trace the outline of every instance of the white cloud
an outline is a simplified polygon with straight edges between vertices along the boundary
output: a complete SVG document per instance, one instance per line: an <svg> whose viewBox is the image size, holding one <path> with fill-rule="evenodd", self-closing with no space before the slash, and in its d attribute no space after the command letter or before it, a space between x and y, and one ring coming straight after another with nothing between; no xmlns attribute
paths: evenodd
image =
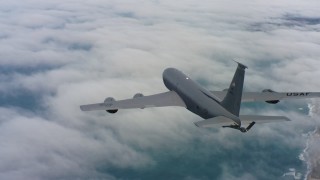
<svg viewBox="0 0 320 180"><path fill-rule="evenodd" d="M79 111L79 105L103 100L107 95L119 99L130 97L139 92L147 95L166 90L161 79L162 71L167 67L176 67L197 80L204 80L208 88L216 90L227 88L235 68L231 58L242 58L244 64L249 66L246 78L246 88L250 90L261 90L268 87L277 90L316 90L319 85L315 78L318 74L319 40L318 34L315 30L320 25L291 25L290 14L304 18L309 17L319 18L317 1L311 0L302 2L283 0L275 2L258 1L204 1L200 3L194 0L182 1L95 1L43 1L33 0L28 2L8 1L0 1L0 43L1 64L0 91L4 96L14 96L22 91L28 91L38 96L41 109L31 112L11 106L10 102L3 102L0 119L0 160L0 179L50 179L61 178L70 179L81 178L86 179L93 178L112 179L114 175L110 172L99 172L97 167L137 168L156 166L157 162L145 152L149 150L153 152L173 148L186 147L195 139L204 143L211 142L227 150L232 150L247 139L235 139L235 132L230 130L207 130L195 128L191 122L201 119L181 108L170 108L120 111L116 116L107 115L103 112L84 113ZM307 128L309 124L304 125L296 121L289 125L273 125L255 128L247 137L253 139L257 136L265 138L259 142L268 144L267 140L279 138L288 146L300 147L303 138L296 131L301 126ZM245 173L238 177L256 179L254 174ZM294 119L304 118L294 113L284 112ZM225 177L237 179L233 175L226 173ZM285 113L273 110L267 113ZM285 140L288 134L293 136Z"/></svg>
<svg viewBox="0 0 320 180"><path fill-rule="evenodd" d="M1 111L3 120L0 129L0 141L1 147L0 154L2 161L0 166L1 170L0 177L8 179L29 179L38 178L43 179L52 178L65 179L63 178L71 179L79 177L91 177L91 178L103 176L96 171L93 166L101 164L122 168L127 167L138 167L152 164L153 162L148 156L140 154L128 146L118 141L113 132L107 129L91 129L90 127L82 130L87 130L83 133L80 129L70 128L62 125L54 121L40 118L32 115L21 115L14 111L2 108ZM107 173L104 177L108 177Z"/></svg>

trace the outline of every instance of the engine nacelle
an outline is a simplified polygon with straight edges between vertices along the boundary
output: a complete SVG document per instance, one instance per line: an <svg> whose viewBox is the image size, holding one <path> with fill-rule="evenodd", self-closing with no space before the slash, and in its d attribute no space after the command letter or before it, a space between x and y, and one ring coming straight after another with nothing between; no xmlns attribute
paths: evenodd
<svg viewBox="0 0 320 180"><path fill-rule="evenodd" d="M269 101L264 101L267 103L272 104L276 104L280 102L279 100L271 100ZM276 93L276 92L270 89L265 89L261 92L270 93Z"/></svg>
<svg viewBox="0 0 320 180"><path fill-rule="evenodd" d="M109 97L105 99L104 102L106 106L107 107L113 106L112 105L113 103L112 102L116 100L112 97ZM117 110L119 109L113 109L109 110L105 110L109 113L112 113L113 114L119 111Z"/></svg>
<svg viewBox="0 0 320 180"><path fill-rule="evenodd" d="M109 97L105 99L104 102L106 104L110 103L111 102L115 101L116 100L112 97Z"/></svg>
<svg viewBox="0 0 320 180"><path fill-rule="evenodd" d="M261 91L264 92L272 92L270 93L276 92L270 89L265 89L263 90Z"/></svg>
<svg viewBox="0 0 320 180"><path fill-rule="evenodd" d="M114 109L112 110L106 110L107 112L113 114L119 111L117 110L119 109Z"/></svg>
<svg viewBox="0 0 320 180"><path fill-rule="evenodd" d="M141 93L138 93L134 95L133 98L137 98L145 96Z"/></svg>
<svg viewBox="0 0 320 180"><path fill-rule="evenodd" d="M276 104L280 102L279 100L272 100L270 101L264 101L267 103L272 104Z"/></svg>
<svg viewBox="0 0 320 180"><path fill-rule="evenodd" d="M138 93L134 95L133 98L139 98L145 96L141 93ZM145 109L143 108L145 107L141 108L141 109Z"/></svg>

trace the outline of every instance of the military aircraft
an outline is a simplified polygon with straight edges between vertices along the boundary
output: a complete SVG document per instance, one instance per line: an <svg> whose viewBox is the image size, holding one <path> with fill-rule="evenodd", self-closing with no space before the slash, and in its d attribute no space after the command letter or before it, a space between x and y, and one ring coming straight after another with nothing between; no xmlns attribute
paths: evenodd
<svg viewBox="0 0 320 180"><path fill-rule="evenodd" d="M110 113L116 113L120 109L142 108L141 109L153 107L178 106L183 107L205 119L194 123L197 127L213 127L217 126L236 129L246 133L256 123L265 123L283 121L290 121L286 116L272 116L250 115L239 115L240 107L242 102L264 101L271 104L275 104L284 99L311 98L320 97L320 92L276 92L267 88L261 92L243 92L243 86L246 66L238 62L238 65L233 78L228 89L221 91L210 91L201 86L191 79L191 78L175 68L168 68L163 71L163 82L169 91L157 94L146 96L140 93L135 94L133 98L117 101L111 97L106 98L104 102L95 104L81 105L80 108L82 111L105 110ZM246 128L242 126L246 124Z"/></svg>

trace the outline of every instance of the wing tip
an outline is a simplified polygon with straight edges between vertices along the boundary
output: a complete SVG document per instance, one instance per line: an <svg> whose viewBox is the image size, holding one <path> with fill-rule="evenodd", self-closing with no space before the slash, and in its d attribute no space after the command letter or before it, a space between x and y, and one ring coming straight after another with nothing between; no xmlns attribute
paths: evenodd
<svg viewBox="0 0 320 180"><path fill-rule="evenodd" d="M285 116L278 116L279 119L281 119L285 121L290 121L292 120Z"/></svg>
<svg viewBox="0 0 320 180"><path fill-rule="evenodd" d="M200 127L198 123L199 122L194 122L194 124L196 127Z"/></svg>
<svg viewBox="0 0 320 180"><path fill-rule="evenodd" d="M83 111L91 111L95 109L91 106L93 105L80 105L80 110Z"/></svg>
<svg viewBox="0 0 320 180"><path fill-rule="evenodd" d="M81 105L80 108L81 111L86 111L86 109L84 105Z"/></svg>
<svg viewBox="0 0 320 180"><path fill-rule="evenodd" d="M287 118L289 117L283 116L286 122L287 121L291 121L291 119Z"/></svg>

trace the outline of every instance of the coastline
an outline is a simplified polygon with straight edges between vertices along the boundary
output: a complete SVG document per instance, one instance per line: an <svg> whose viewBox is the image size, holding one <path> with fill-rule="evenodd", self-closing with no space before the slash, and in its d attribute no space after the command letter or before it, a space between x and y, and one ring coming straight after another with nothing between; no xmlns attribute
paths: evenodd
<svg viewBox="0 0 320 180"><path fill-rule="evenodd" d="M312 132L308 134L308 139L306 145L306 147L303 153L303 157L307 164L308 170L308 171L305 177L305 180L320 180L320 124L318 119L320 118L320 102L313 99L312 103L308 104L309 110L309 116L314 119L315 123L315 130Z"/></svg>
<svg viewBox="0 0 320 180"><path fill-rule="evenodd" d="M320 144L320 129L318 125L313 133L310 134L307 145L305 154L308 166L308 172L305 179L310 180L320 180L320 148L319 150Z"/></svg>

